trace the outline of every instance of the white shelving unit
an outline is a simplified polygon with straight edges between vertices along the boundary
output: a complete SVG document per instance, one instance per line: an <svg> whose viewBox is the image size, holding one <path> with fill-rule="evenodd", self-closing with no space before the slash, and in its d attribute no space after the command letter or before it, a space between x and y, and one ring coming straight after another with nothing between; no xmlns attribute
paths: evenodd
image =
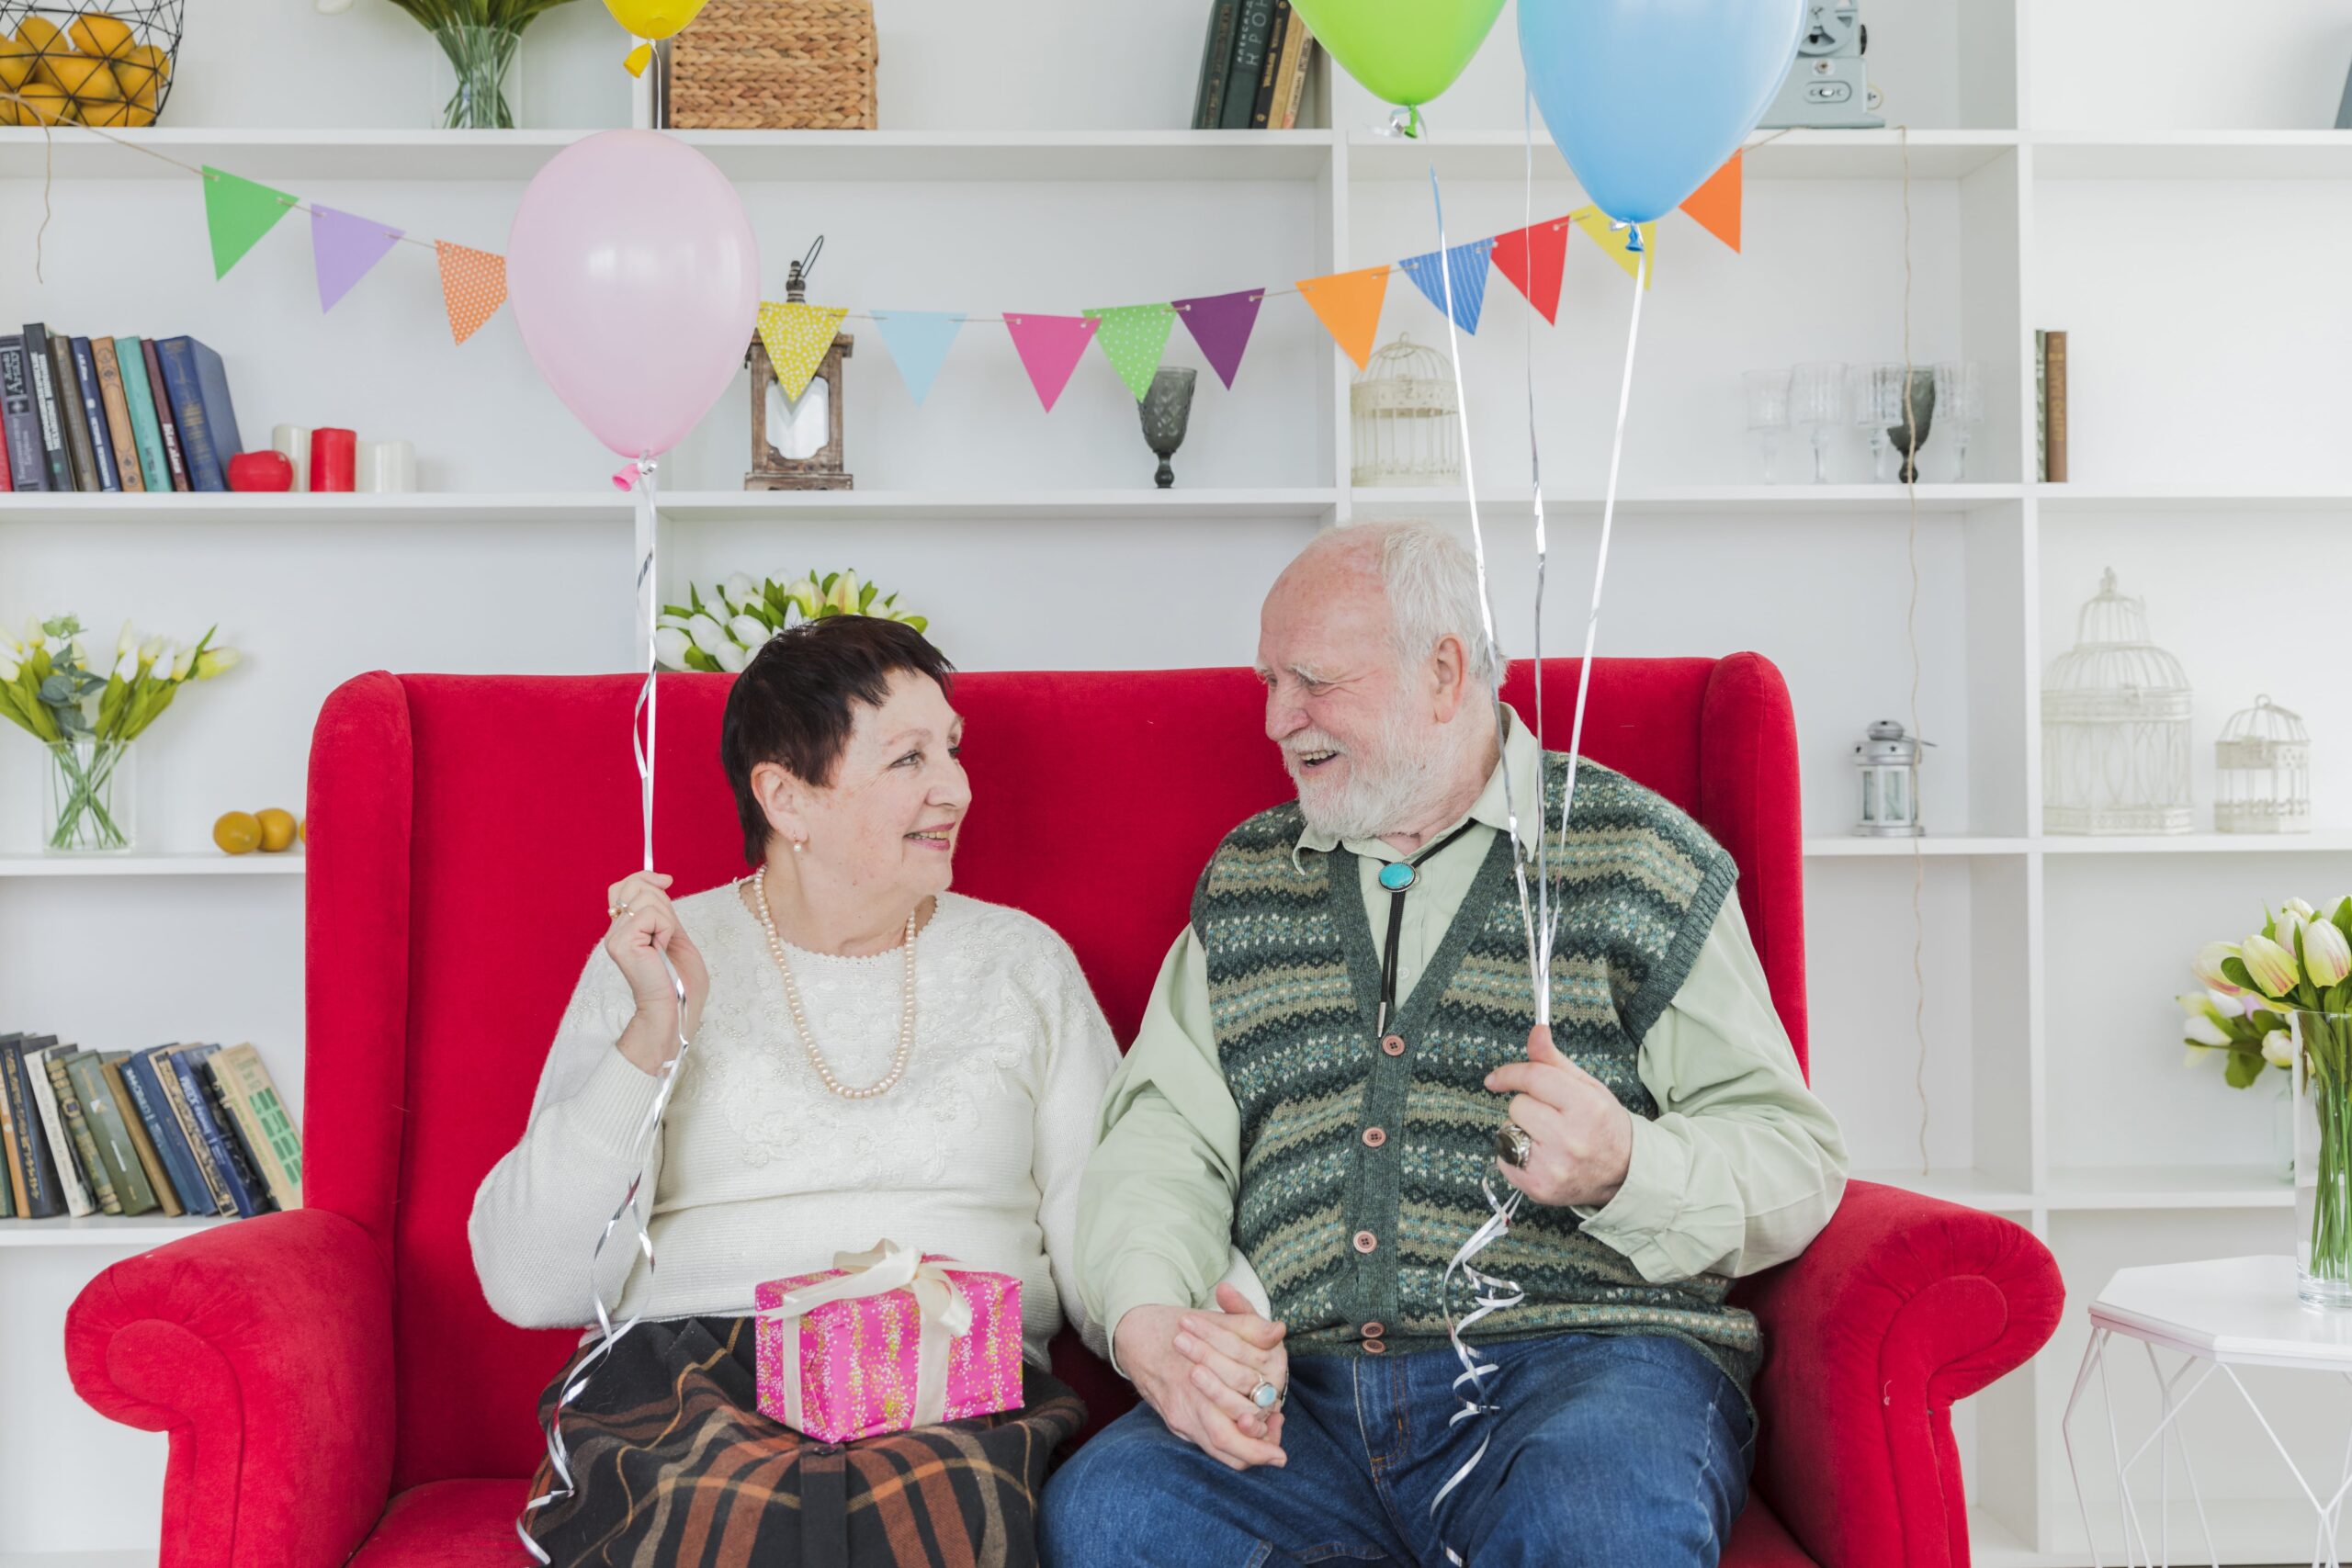
<svg viewBox="0 0 2352 1568"><path fill-rule="evenodd" d="M2265 690L2312 721L2323 823L2352 823L2352 699L2334 690L2334 545L2352 518L2340 346L2352 333L2352 134L2324 131L2350 43L2334 0L2270 0L2216 38L2188 0L1871 0L1871 72L1908 129L1753 137L1741 255L1677 217L1660 225L1600 649L1610 656L1768 653L1791 681L1804 761L1814 1073L1846 1126L1859 1174L2015 1216L2053 1247L2078 1297L2120 1266L2289 1246L2266 1098L2180 1072L2171 1000L2196 945L2255 923L2263 900L2352 887L2352 826L2301 839L2066 840L2040 831L2039 677L2110 563L2196 682L2199 802L2222 716ZM0 744L0 1021L119 1045L176 1036L254 1040L300 1106L301 856L219 857L207 845L220 809L300 802L310 723L327 690L363 669L573 673L628 667L631 502L605 483L615 463L541 388L506 321L451 349L429 260L397 253L330 315L317 314L300 228L288 223L216 285L192 181L152 159L68 132L57 137L40 278L21 245L0 246L0 320L204 337L226 358L248 440L277 421L413 439L429 491L413 496L0 496L0 624L62 609L183 633L211 624L250 657L141 741L139 854L64 863L38 853L30 748ZM779 293L785 259L830 236L812 296L861 309L1065 310L1289 282L1430 249L1432 164L1456 241L1563 213L1585 199L1539 130L1529 201L1511 13L1414 144L1374 134L1381 109L1343 77L1317 82L1313 129L1243 135L1186 131L1195 7L1117 0L1036 33L942 0L904 0L883 14L883 131L690 134L738 185ZM1174 491L1157 492L1125 391L1091 355L1046 416L997 326L968 325L924 406L908 400L872 322L850 322L849 492L746 494L741 380L662 467L664 593L735 571L854 568L922 611L963 668L1166 667L1246 660L1263 583L1319 527L1390 515L1468 521L1465 495L1351 485L1347 364L1297 299L1269 299L1233 389L1204 374ZM564 6L533 28L524 131L424 132L425 40L387 6L191 28L168 125L135 140L429 235L500 251L523 182L587 127L628 120L601 8ZM112 1258L186 1233L190 1222L0 1223L0 1401L34 1417L0 1425L0 1568L151 1562L164 1442L98 1420L65 1387L54 1332L74 1292ZM1991 385L1965 481L1933 434L1916 498L1868 479L1859 434L1839 437L1829 485L1764 481L1742 436L1738 372L1754 365L1902 357L1906 194L1913 358L1980 360ZM1578 642L1629 291L1622 272L1574 236L1558 326L1534 325L1532 378L1554 548L1544 650ZM2017 1568L2087 1563L2053 1424L2082 1344L2075 1314L2049 1352L1962 1412L1976 1561ZM1529 310L1495 277L1480 334L1460 344L1500 625L1527 651ZM1910 717L1914 636L1931 836L1916 845L1849 837L1850 746L1873 717ZM2263 1440L2217 1417L2197 1457L2225 1562L2293 1560L2271 1468L2236 1458ZM2032 330L2073 334L2073 483L2033 483ZM38 130L0 130L0 234L39 226L48 149ZM1443 321L1399 276L1382 329L1447 346ZM141 955L141 985L92 987L90 953ZM2342 1432L2311 1411L2281 1430L2335 1461ZM1915 877L1927 1052L1912 1039Z"/></svg>

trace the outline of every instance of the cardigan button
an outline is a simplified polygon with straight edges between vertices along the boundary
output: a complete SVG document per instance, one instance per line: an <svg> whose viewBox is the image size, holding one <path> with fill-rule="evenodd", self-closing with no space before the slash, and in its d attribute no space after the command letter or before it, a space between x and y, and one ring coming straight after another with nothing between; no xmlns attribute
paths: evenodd
<svg viewBox="0 0 2352 1568"><path fill-rule="evenodd" d="M1359 1230L1352 1237L1352 1246L1361 1254L1371 1254L1377 1247L1377 1238L1371 1230Z"/></svg>
<svg viewBox="0 0 2352 1568"><path fill-rule="evenodd" d="M1363 1340L1361 1347L1364 1353L1376 1356L1385 1353L1386 1347L1380 1338L1368 1338Z"/></svg>
<svg viewBox="0 0 2352 1568"><path fill-rule="evenodd" d="M1401 1035L1391 1034L1385 1037L1381 1042L1381 1049L1391 1057L1400 1055L1405 1052L1406 1043Z"/></svg>
<svg viewBox="0 0 2352 1568"><path fill-rule="evenodd" d="M1362 1134L1362 1141L1368 1147L1377 1149L1383 1146L1387 1140L1387 1135L1385 1130L1377 1125L1364 1129Z"/></svg>
<svg viewBox="0 0 2352 1568"><path fill-rule="evenodd" d="M1361 1328L1361 1337L1366 1340L1378 1340L1385 1333L1385 1325L1377 1320L1364 1323Z"/></svg>

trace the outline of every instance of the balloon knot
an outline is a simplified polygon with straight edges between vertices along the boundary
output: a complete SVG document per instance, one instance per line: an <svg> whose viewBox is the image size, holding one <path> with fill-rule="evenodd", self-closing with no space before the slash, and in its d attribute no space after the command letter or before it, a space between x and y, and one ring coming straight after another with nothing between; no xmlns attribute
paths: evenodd
<svg viewBox="0 0 2352 1568"><path fill-rule="evenodd" d="M651 57L651 47L646 44L640 44L628 53L624 62L625 67L632 77L641 76Z"/></svg>
<svg viewBox="0 0 2352 1568"><path fill-rule="evenodd" d="M611 475L611 482L617 491L626 492L635 488L639 473L639 465L633 462Z"/></svg>

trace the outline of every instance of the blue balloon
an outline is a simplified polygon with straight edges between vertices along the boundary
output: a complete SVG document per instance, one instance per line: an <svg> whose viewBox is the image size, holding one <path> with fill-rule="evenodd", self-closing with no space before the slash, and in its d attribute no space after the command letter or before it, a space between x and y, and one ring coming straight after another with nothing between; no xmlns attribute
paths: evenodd
<svg viewBox="0 0 2352 1568"><path fill-rule="evenodd" d="M1619 222L1646 223L1676 209L1736 151L1765 112L1794 61L1806 11L1805 0L1518 0L1518 26L1527 79L1550 134L1596 206Z"/></svg>

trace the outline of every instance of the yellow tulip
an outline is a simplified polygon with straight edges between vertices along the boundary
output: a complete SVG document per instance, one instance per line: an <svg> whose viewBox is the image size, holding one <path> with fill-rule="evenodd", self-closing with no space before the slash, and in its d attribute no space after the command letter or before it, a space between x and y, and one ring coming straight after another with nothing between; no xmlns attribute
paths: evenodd
<svg viewBox="0 0 2352 1568"><path fill-rule="evenodd" d="M2298 964L2292 953L2273 940L2255 933L2241 943L2241 956L2256 988L2267 998L2283 998L2292 995L2301 978Z"/></svg>

